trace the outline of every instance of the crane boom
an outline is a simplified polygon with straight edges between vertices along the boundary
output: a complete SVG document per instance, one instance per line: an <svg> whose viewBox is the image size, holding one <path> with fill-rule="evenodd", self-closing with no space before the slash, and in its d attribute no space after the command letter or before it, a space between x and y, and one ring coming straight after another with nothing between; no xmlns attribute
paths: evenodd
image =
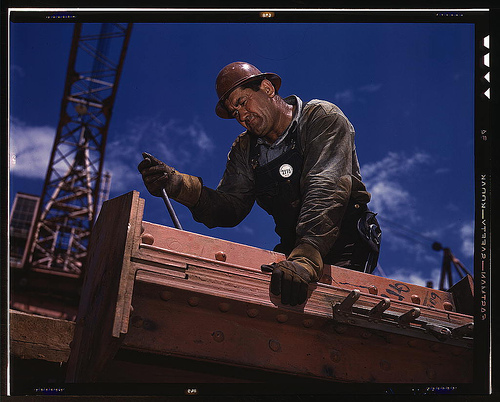
<svg viewBox="0 0 500 402"><path fill-rule="evenodd" d="M76 23L74 29L58 126L50 158L40 202L35 221L35 229L28 245L29 255L25 267L63 271L77 275L82 273L90 235L95 217L100 195L106 139L114 102L131 32L132 24L107 23L101 24L84 24Z"/></svg>

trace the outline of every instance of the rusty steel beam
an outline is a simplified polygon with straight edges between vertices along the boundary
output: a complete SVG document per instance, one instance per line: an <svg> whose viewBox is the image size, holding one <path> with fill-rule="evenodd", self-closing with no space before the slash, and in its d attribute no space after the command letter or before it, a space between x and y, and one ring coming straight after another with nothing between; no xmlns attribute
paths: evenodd
<svg viewBox="0 0 500 402"><path fill-rule="evenodd" d="M409 383L447 382L472 383L473 317L456 311L452 293L427 288L327 265L320 282L312 286L306 304L298 306L281 305L280 298L271 294L269 288L270 274L261 272L260 265L285 259L282 254L183 231L142 221L144 203L136 191L104 203L92 238L89 271L83 291L68 370L68 382L93 382L119 348L195 360L211 361L223 364L303 377L341 382L394 382Z"/></svg>

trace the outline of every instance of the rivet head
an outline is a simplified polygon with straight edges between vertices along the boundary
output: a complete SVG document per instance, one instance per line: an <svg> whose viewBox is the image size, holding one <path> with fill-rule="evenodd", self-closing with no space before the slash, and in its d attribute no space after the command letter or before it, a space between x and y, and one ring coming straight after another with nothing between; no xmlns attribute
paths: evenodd
<svg viewBox="0 0 500 402"><path fill-rule="evenodd" d="M141 239L142 243L146 244L151 245L154 243L154 239L153 235L152 235L148 233L144 233L143 235L142 233Z"/></svg>
<svg viewBox="0 0 500 402"><path fill-rule="evenodd" d="M314 324L314 320L312 319L307 319L303 320L303 326L306 328L311 328Z"/></svg>
<svg viewBox="0 0 500 402"><path fill-rule="evenodd" d="M384 360L380 361L380 366L382 370L387 371L391 369L391 364L387 360Z"/></svg>
<svg viewBox="0 0 500 402"><path fill-rule="evenodd" d="M219 343L224 341L224 333L221 331L214 331L212 334L213 340Z"/></svg>
<svg viewBox="0 0 500 402"><path fill-rule="evenodd" d="M330 354L330 359L334 362L336 363L340 362L341 358L341 353L337 350L332 350Z"/></svg>
<svg viewBox="0 0 500 402"><path fill-rule="evenodd" d="M377 295L378 293L378 288L374 285L370 285L372 286L369 286L368 290L370 294Z"/></svg>
<svg viewBox="0 0 500 402"><path fill-rule="evenodd" d="M347 330L347 327L344 325L339 325L335 327L335 331L340 334L344 334Z"/></svg>
<svg viewBox="0 0 500 402"><path fill-rule="evenodd" d="M429 379L434 379L436 377L436 373L434 369L430 368L426 370L426 374Z"/></svg>
<svg viewBox="0 0 500 402"><path fill-rule="evenodd" d="M452 311L453 309L453 305L449 302L445 302L444 301L443 306L446 311Z"/></svg>
<svg viewBox="0 0 500 402"><path fill-rule="evenodd" d="M224 251L219 251L215 253L215 259L219 261L225 262L227 257Z"/></svg>
<svg viewBox="0 0 500 402"><path fill-rule="evenodd" d="M412 347L416 347L418 343L415 339L410 339L410 341L409 339L407 343L408 345L408 346Z"/></svg>
<svg viewBox="0 0 500 402"><path fill-rule="evenodd" d="M413 294L412 296L411 294L411 299L412 303L416 304L420 304L421 300L419 296L415 294Z"/></svg>
<svg viewBox="0 0 500 402"><path fill-rule="evenodd" d="M281 350L281 346L279 341L271 339L269 342L269 346L272 351L276 352L280 352Z"/></svg>
<svg viewBox="0 0 500 402"><path fill-rule="evenodd" d="M192 297L188 298L188 304L193 307L195 307L199 305L200 299L197 297Z"/></svg>
<svg viewBox="0 0 500 402"><path fill-rule="evenodd" d="M252 308L251 308L247 310L247 315L252 318L255 318L258 314L259 313L258 309Z"/></svg>
<svg viewBox="0 0 500 402"><path fill-rule="evenodd" d="M160 298L165 301L167 301L171 299L173 295L174 294L170 291L166 290L160 292Z"/></svg>
<svg viewBox="0 0 500 402"><path fill-rule="evenodd" d="M218 307L221 312L226 312L230 310L230 304L225 302L221 302L223 303L219 303Z"/></svg>
<svg viewBox="0 0 500 402"><path fill-rule="evenodd" d="M279 314L276 316L276 320L281 323L283 323L287 321L288 320L288 316L285 314Z"/></svg>
<svg viewBox="0 0 500 402"><path fill-rule="evenodd" d="M439 344L435 343L431 345L430 349L435 352L439 351L441 349Z"/></svg>

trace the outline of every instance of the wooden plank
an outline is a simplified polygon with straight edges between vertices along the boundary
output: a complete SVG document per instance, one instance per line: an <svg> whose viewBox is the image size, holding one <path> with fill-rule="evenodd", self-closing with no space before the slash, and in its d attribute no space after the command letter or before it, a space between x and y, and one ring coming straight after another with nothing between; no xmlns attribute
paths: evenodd
<svg viewBox="0 0 500 402"><path fill-rule="evenodd" d="M35 359L53 362L67 362L70 352L70 343L73 339L75 323L70 321L40 316L26 313L14 310L9 310L10 322L10 351L12 355L25 359Z"/></svg>
<svg viewBox="0 0 500 402"><path fill-rule="evenodd" d="M130 269L130 258L132 251L139 243L144 202L136 190L105 202L93 230L90 243L87 267L77 319L74 338L68 363L67 382L87 382L95 379L106 362L112 358L121 344L122 336L127 330L135 271Z"/></svg>

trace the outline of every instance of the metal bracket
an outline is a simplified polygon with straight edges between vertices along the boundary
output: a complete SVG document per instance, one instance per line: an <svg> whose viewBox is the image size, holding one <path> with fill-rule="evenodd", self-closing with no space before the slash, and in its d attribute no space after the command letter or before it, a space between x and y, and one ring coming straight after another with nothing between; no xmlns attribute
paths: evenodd
<svg viewBox="0 0 500 402"><path fill-rule="evenodd" d="M378 330L435 341L436 340L460 346L471 347L473 323L471 323L454 328L450 323L436 320L431 318L421 317L422 311L419 307L413 307L403 313L393 311L389 311L391 304L391 300L384 297L376 304L370 307L356 305L363 294L357 289L353 289L341 302L332 303L333 311L333 319L338 322Z"/></svg>
<svg viewBox="0 0 500 402"><path fill-rule="evenodd" d="M474 325L473 323L469 323L455 328L451 331L451 336L454 338L459 338L468 337L472 338L473 336Z"/></svg>

